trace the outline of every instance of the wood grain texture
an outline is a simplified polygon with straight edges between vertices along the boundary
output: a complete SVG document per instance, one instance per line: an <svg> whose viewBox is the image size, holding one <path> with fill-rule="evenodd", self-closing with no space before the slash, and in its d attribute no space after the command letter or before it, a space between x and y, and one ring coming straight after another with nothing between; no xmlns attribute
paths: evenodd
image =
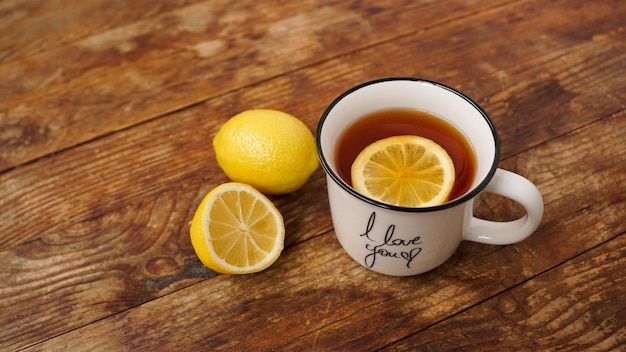
<svg viewBox="0 0 626 352"><path fill-rule="evenodd" d="M420 75L414 69L416 57L421 49L407 43L427 40L427 36L419 34L383 44L378 48L366 49L360 54L364 58L354 61L352 67L342 64L342 58L305 69L294 77L278 78L272 84L256 86L242 93L235 93L156 120L74 149L45 159L30 169L27 165L0 177L0 207L24 209L15 212L20 217L8 218L11 214L3 214L7 230L26 229L20 219L42 225L19 233L22 240L30 238L29 233L36 234L55 229L58 225L90 217L90 209L97 214L106 211L109 200L117 206L119 200L151 194L189 177L197 178L201 175L221 175L212 155L210 140L221 124L230 116L247 108L263 106L289 111L302 119L313 130L324 106L345 88L374 75L381 67L410 75ZM475 99L485 102L486 109L492 114L503 140L504 156L514 154L545 141L550 136L540 131L561 134L623 109L621 97L617 96L626 83L616 78L610 85L617 88L605 96L607 88L589 89L577 86L558 88L552 93L550 89L520 89L508 92L486 90L474 93ZM557 113L568 118L547 119L548 114L555 114L553 105L546 106L541 114L518 116L515 109L504 110L503 106L531 104L550 94L557 94L572 102L558 105L563 111ZM615 60L615 42L624 47L620 41L606 39L603 47L591 40L594 50L579 50L580 46L570 47L571 55L577 54L580 61L597 60L597 52L611 54L614 70L625 69L619 63L626 60L624 50L619 50ZM589 81L596 73L591 65L584 71L578 66L560 65L558 60L552 69L566 77L577 76L570 82ZM512 77L515 81L534 82L535 86L557 87L552 82L559 82L557 76L535 81L537 71L531 70ZM73 199L78 209L72 209L72 215L80 218L69 220L58 203L69 198ZM477 75L470 69L465 73L444 79L452 83L471 81L471 75ZM348 74L356 68L362 75L340 80L342 85L324 78ZM39 174L29 171L42 165L48 170L48 174ZM433 53L435 57L448 57L447 48ZM43 209L34 209L32 203L51 204ZM383 65L390 54L398 59L391 64ZM101 178L109 181L104 189L99 183ZM484 81L495 82L498 75L493 75ZM507 43L511 41L508 34L499 40ZM495 15L490 13L489 17L507 17L499 12ZM468 22L453 27L469 27L472 20ZM555 13L545 12L546 22ZM490 58L485 56L473 59L479 62ZM65 183L63 188L57 187L57 179ZM535 128L535 123L544 122L541 128ZM0 245L11 238L2 238ZM400 59L401 53L407 56L405 60ZM495 98L482 95L493 93ZM34 197L31 204L24 201ZM504 13L516 12L508 8ZM425 58L418 65L427 63ZM496 46L493 40L488 46ZM568 89L576 93L565 93ZM612 73L610 77L620 77ZM414 48L412 53L407 48Z"/></svg>
<svg viewBox="0 0 626 352"><path fill-rule="evenodd" d="M4 113L6 130L0 136L0 145L6 146L0 155L0 171L78 144L240 88L394 37L417 31L442 22L466 16L469 10L463 1L449 2L442 17L425 16L434 5L400 1L381 7L376 2L360 3L339 2L328 6L317 6L315 2L288 2L271 7L261 2L236 2L222 0L200 2L149 16L136 16L137 20L110 28L106 27L37 55L0 65L0 94L0 108ZM19 37L6 44L9 48L24 46ZM108 11L101 14L113 20L119 16L119 11ZM132 6L127 10L134 14L142 8Z"/></svg>
<svg viewBox="0 0 626 352"><path fill-rule="evenodd" d="M622 301L625 283L622 273L626 266L623 260L626 206L625 194L620 194L611 200L611 213L600 203L581 211L571 202L561 207L572 217L553 224L560 214L549 214L541 229L528 240L514 246L477 250L464 245L452 260L432 272L412 278L395 278L378 275L365 271L340 251L337 241L331 235L320 236L289 248L274 267L262 274L245 277L218 276L139 307L64 335L61 340L69 350L93 339L96 349L101 342L96 336L104 333L121 345L108 346L125 349L129 346L176 348L150 331L158 328L187 338L175 342L186 349L199 346L211 350L234 349L287 350L312 349L368 350L386 347L401 350L412 350L423 345L427 351L472 346L476 349L499 349L511 339L520 350L551 348L570 345L573 349L583 343L601 350L616 350L623 346ZM626 127L623 114L537 148L533 155L558 152L574 147L572 152L584 152L599 138L625 139ZM601 158L589 172L604 180L604 185L623 186L626 182L624 165L611 164L612 156L600 150L589 154L589 158ZM578 177L571 172L559 177L562 193L570 189L569 181ZM543 175L576 166L555 164L553 170L532 170ZM53 339L36 347L44 350L62 347ZM555 209L558 197L546 195L546 207ZM597 194L598 199L606 199L612 188L606 186L603 194ZM161 316L164 320L152 321L151 316ZM603 177L605 173L614 176L612 180ZM623 158L625 148L615 157ZM490 326L497 330L484 334ZM585 233L576 232L580 228L588 229ZM494 319L503 324L493 326ZM559 284L555 292L549 288ZM583 137L587 143L577 143ZM433 327L431 322L442 320ZM563 264L565 258L574 259Z"/></svg>
<svg viewBox="0 0 626 352"><path fill-rule="evenodd" d="M153 303L146 303L125 314L119 314L64 335L57 345L54 339L39 345L42 350L72 349L83 346L108 348L110 343L96 338L103 333L124 346L133 346L175 348L174 344L161 346L164 342L155 329L163 329L172 334L182 334L190 338L188 342L177 340L175 345L193 348L197 343L211 350L236 347L243 350L254 347L265 349L282 347L288 350L313 348L327 350L336 347L349 350L381 348L414 334L419 342L423 331L433 323L482 303L485 297L499 296L510 287L520 291L533 276L561 266L567 260L584 254L586 249L600 246L626 232L622 219L626 213L625 194L611 195L613 183L622 188L626 183L626 168L623 163L615 164L611 160L626 158L626 154L610 155L600 148L590 148L598 142L604 146L603 139L616 140L626 138L626 127L623 114L597 123L544 145L521 156L534 175L558 181L557 192L545 194L547 213L541 229L529 239L513 247L463 246L454 258L431 273L410 279L384 277L364 270L344 254L330 233L291 246L272 269L260 275L246 277L218 276L162 297ZM578 175L570 170L577 164L561 164L544 155L574 152L593 167L587 172L597 178L590 182L598 186L588 204L571 201L560 204L564 194L580 193L584 184L572 190L572 184L579 180ZM576 329L593 330L595 320L560 321L560 324L587 324ZM611 272L615 276L624 269L624 261L616 261ZM609 332L620 331L620 323L605 322ZM622 300L616 299L610 312L624 309ZM155 315L168 319L175 316L179 319L154 321L150 317ZM603 280L622 280L622 278L603 275ZM574 215L564 221L561 212ZM588 230L584 234L575 230L583 226ZM601 203L609 201L611 212ZM381 318L390 320L381 327ZM85 345L92 338L95 345ZM494 336L493 347L499 342ZM374 340L370 334L378 332ZM280 292L291 292L286 297ZM137 287L139 297L143 290ZM113 272L106 276L119 276ZM480 343L466 339L467 343Z"/></svg>
<svg viewBox="0 0 626 352"><path fill-rule="evenodd" d="M550 271L494 297L487 302L466 310L426 330L412 335L385 349L389 351L430 351L455 350L500 351L504 345L510 350L573 351L620 351L626 347L626 328L623 323L626 319L626 295L623 289L625 283L623 272L626 267L626 238L623 233L614 239Z"/></svg>
<svg viewBox="0 0 626 352"><path fill-rule="evenodd" d="M3 55L0 59L1 64L44 53L98 33L170 12L178 8L198 2L190 0L179 0L163 2L135 1L116 2L95 0L78 3L66 0L54 1L28 0L24 1L5 1L0 8L0 51Z"/></svg>
<svg viewBox="0 0 626 352"><path fill-rule="evenodd" d="M0 313L0 350L67 351L196 350L502 350L502 345L518 350L619 350L625 347L624 234L626 230L626 79L625 7L621 1L569 1L333 2L172 1L155 3L101 0L77 3L29 1L0 3ZM516 172L536 183L545 198L545 215L539 230L527 240L507 247L464 243L450 260L432 272L409 278L386 277L365 270L347 256L336 241L328 209L324 173L318 169L304 187L291 195L271 197L286 221L286 249L275 265L260 274L244 276L218 275L200 264L189 242L189 221L203 195L227 179L216 162L210 141L227 118L248 108L266 107L286 111L302 119L313 132L325 106L345 89L367 80L387 76L416 76L437 80L460 89L482 104L493 118L502 140L502 168ZM523 215L520 207L502 198L484 195L476 214L496 221Z"/></svg>

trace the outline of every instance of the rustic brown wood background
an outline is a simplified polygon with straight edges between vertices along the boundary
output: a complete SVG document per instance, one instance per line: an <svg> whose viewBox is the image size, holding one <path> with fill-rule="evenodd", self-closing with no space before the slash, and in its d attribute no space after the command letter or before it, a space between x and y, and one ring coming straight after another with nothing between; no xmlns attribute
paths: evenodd
<svg viewBox="0 0 626 352"><path fill-rule="evenodd" d="M360 1L136 0L131 1L5 0L0 3L0 350L55 351L373 350L616 351L626 349L626 4L623 0ZM521 243L503 247L464 242L453 258L434 271L410 278L386 277L366 270L346 256L335 238L329 214L323 171L318 169L301 191L272 199L286 219L286 249L274 265L262 273L244 276L218 275L200 264L188 240L189 221L203 195L227 179L216 163L210 141L229 116L250 108L274 108L298 116L314 131L322 111L333 98L356 83L387 76L411 76L436 80L460 89L478 101L491 115L502 137L502 167L523 175L536 183L545 198L545 216L536 234ZM519 207L502 198L485 196L478 211L484 218L504 220L521 216Z"/></svg>

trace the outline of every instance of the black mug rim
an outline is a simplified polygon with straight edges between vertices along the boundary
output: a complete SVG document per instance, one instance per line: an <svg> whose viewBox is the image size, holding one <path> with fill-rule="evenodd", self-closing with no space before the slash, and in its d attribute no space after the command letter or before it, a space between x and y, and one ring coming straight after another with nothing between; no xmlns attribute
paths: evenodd
<svg viewBox="0 0 626 352"><path fill-rule="evenodd" d="M413 77L388 77L368 81L355 86L347 90L334 99L324 111L318 123L316 134L316 146L318 157L322 167L332 180L340 187L351 195L365 202L380 208L397 211L419 213L432 212L455 207L473 198L481 192L489 183L493 177L497 169L500 159L500 141L498 133L493 122L486 112L479 104L463 93L453 88L441 83L431 80ZM423 82L428 83L446 90L459 96L475 108L485 120L489 127L493 136L495 153L489 171L479 184L467 192L453 200L437 206L414 208L397 206L384 203L367 197L359 193L344 181L341 178L330 166L322 150L321 139L321 132L324 124L331 110L344 98L355 91L367 86L389 81L406 81Z"/></svg>

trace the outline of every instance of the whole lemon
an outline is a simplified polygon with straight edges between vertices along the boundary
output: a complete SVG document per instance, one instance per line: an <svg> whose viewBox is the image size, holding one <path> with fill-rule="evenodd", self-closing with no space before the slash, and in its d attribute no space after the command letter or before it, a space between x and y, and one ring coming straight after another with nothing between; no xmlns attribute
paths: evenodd
<svg viewBox="0 0 626 352"><path fill-rule="evenodd" d="M245 111L230 118L219 130L213 141L213 145L218 163L229 178L234 181L247 184L266 194L285 194L296 190L303 186L310 176L317 168L319 164L317 156L314 138L311 132L302 121L289 114L279 111L267 109L255 109Z"/></svg>

